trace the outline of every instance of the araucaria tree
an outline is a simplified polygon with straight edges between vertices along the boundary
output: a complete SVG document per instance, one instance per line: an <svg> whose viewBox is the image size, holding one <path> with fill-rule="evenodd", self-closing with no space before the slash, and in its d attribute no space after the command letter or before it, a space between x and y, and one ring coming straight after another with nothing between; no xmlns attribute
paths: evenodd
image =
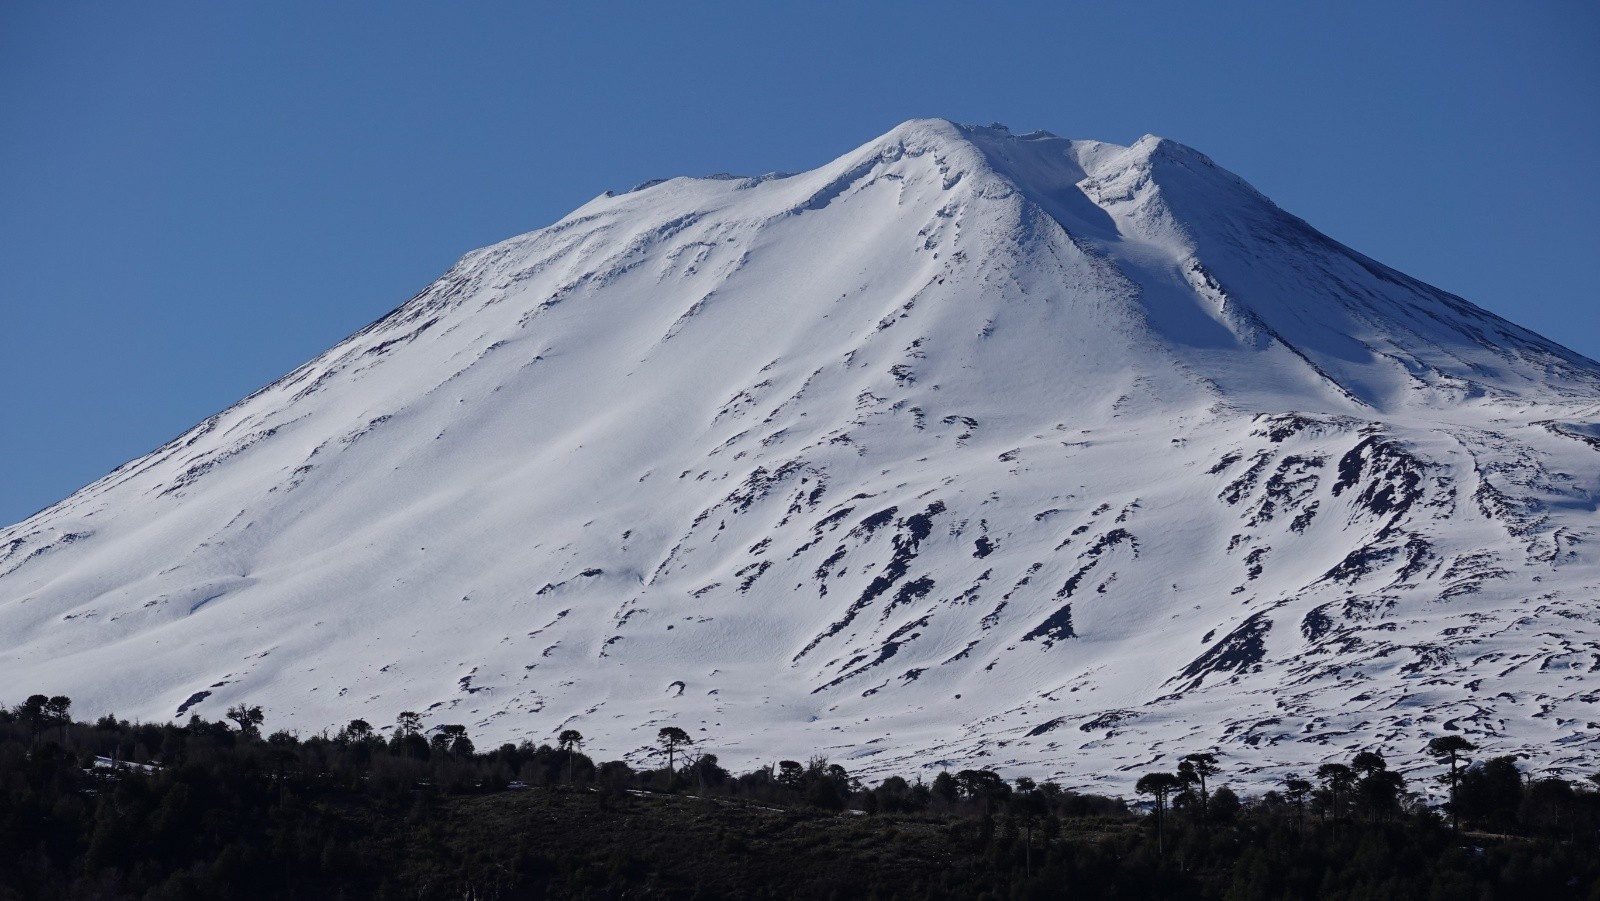
<svg viewBox="0 0 1600 901"><path fill-rule="evenodd" d="M1313 786L1311 782L1291 775L1285 779L1285 790L1284 795L1290 803L1295 805L1297 813L1297 835L1303 835L1304 827L1304 806L1307 796L1311 793Z"/></svg>
<svg viewBox="0 0 1600 901"><path fill-rule="evenodd" d="M1349 791L1355 780L1355 772L1348 766L1342 763L1330 762L1321 765L1316 772L1316 776L1322 784L1327 798L1328 808L1334 821L1334 829L1336 836L1341 810L1341 799L1347 799Z"/></svg>
<svg viewBox="0 0 1600 901"><path fill-rule="evenodd" d="M51 696L45 704L45 712L49 722L53 723L59 731L60 740L64 742L66 729L72 722L70 713L71 699L66 696Z"/></svg>
<svg viewBox="0 0 1600 901"><path fill-rule="evenodd" d="M670 789L674 772L674 766L675 754L679 748L692 744L692 740L688 734L679 727L669 726L659 729L657 743L668 756L668 784Z"/></svg>
<svg viewBox="0 0 1600 901"><path fill-rule="evenodd" d="M574 774L573 768L577 752L581 747L583 739L582 733L575 729L565 729L558 735L558 744L561 750L567 754L569 785L573 782Z"/></svg>
<svg viewBox="0 0 1600 901"><path fill-rule="evenodd" d="M42 694L36 694L27 698L25 702L16 709L16 716L28 727L32 741L37 742L39 735L49 723L49 714L50 698Z"/></svg>
<svg viewBox="0 0 1600 901"><path fill-rule="evenodd" d="M445 724L437 727L430 743L433 750L438 753L455 754L459 756L470 756L476 749L467 734L466 726L459 724Z"/></svg>
<svg viewBox="0 0 1600 901"><path fill-rule="evenodd" d="M1174 774L1163 772L1148 773L1139 779L1134 789L1140 794L1152 795L1155 801L1157 821L1158 843L1158 854L1164 856L1164 816L1167 800L1171 793L1182 787L1182 781Z"/></svg>
<svg viewBox="0 0 1600 901"><path fill-rule="evenodd" d="M1209 821L1208 790L1207 779L1219 772L1215 753L1192 753L1181 759L1179 774L1180 778L1189 777L1197 780L1200 787L1201 816L1203 827Z"/></svg>
<svg viewBox="0 0 1600 901"><path fill-rule="evenodd" d="M1450 787L1450 804L1453 830L1458 830L1459 826L1457 791L1459 780L1459 762L1461 755L1476 750L1477 747L1458 734L1433 738L1425 748L1429 754L1441 759L1447 758L1451 769L1448 776Z"/></svg>
<svg viewBox="0 0 1600 901"><path fill-rule="evenodd" d="M24 703L16 709L16 714L29 728L34 741L48 727L54 725L60 730L60 740L64 742L66 727L71 724L70 707L72 702L68 696L58 696L48 697L42 694L29 696Z"/></svg>
<svg viewBox="0 0 1600 901"><path fill-rule="evenodd" d="M1401 775L1388 769L1386 760L1380 752L1364 750L1356 754L1352 760L1351 769L1359 776L1355 786L1355 794L1359 806L1370 819L1388 818L1398 812L1400 800L1405 788L1405 780Z"/></svg>

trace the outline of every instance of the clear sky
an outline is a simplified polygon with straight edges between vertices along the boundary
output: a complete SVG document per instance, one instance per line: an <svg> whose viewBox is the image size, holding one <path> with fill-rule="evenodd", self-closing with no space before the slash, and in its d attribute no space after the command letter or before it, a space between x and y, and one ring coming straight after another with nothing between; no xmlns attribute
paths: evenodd
<svg viewBox="0 0 1600 901"><path fill-rule="evenodd" d="M1600 357L1594 266L1600 259L1600 6L1589 0L1503 2L1017 2L615 3L385 2L138 3L8 0L0 12L0 524L20 520L259 388L415 294L465 251L548 224L596 194L665 175L810 169L912 117L932 116L1125 143L1152 132L1195 146L1337 240L1595 357Z"/></svg>

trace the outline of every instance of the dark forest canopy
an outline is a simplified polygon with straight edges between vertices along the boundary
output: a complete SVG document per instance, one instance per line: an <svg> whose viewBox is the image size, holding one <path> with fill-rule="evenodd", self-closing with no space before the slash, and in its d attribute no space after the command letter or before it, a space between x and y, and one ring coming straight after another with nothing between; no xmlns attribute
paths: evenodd
<svg viewBox="0 0 1600 901"><path fill-rule="evenodd" d="M67 697L36 695L0 712L0 862L0 900L45 898L166 899L302 897L453 898L972 898L1600 898L1600 782L1529 775L1512 758L1485 756L1456 736L1435 737L1429 749L1451 766L1442 786L1454 800L1431 811L1379 754L1367 750L1245 799L1227 787L1227 759L1200 750L1138 780L1143 806L977 768L941 773L928 783L892 775L871 786L819 756L805 755L741 775L725 770L709 746L672 727L640 730L661 752L655 769L589 758L578 730L565 729L554 746L529 742L480 751L463 725L423 728L419 715L403 712L388 735L357 718L331 736L302 737L271 729L270 712L240 704L217 723L193 717L184 725L73 721Z"/></svg>

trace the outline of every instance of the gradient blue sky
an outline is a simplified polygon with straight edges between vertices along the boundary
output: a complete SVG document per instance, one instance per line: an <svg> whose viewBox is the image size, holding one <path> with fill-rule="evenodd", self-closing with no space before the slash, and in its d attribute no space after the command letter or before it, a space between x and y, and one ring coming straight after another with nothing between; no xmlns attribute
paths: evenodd
<svg viewBox="0 0 1600 901"><path fill-rule="evenodd" d="M272 380L413 295L465 251L547 224L594 195L665 175L810 169L911 117L933 116L1126 143L1149 131L1195 146L1337 240L1599 358L1594 265L1600 257L1600 6L1592 2L949 2L805 3L90 2L13 0L0 6L0 491L0 524L24 518Z"/></svg>

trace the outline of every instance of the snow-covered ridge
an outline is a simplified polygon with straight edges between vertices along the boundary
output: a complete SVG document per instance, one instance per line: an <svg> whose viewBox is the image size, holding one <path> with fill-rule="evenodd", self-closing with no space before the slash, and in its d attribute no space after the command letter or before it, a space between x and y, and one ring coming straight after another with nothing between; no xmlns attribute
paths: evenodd
<svg viewBox="0 0 1600 901"><path fill-rule="evenodd" d="M1333 243L1191 148L1149 136L1128 147L917 119L813 171L787 176L676 178L593 200L552 226L474 252L393 313L179 438L0 535L0 680L133 717L212 716L241 699L267 707L275 723L307 730L415 709L493 740L549 736L574 723L605 753L637 752L664 721L705 736L730 763L821 750L855 770L974 761L1037 772L1114 774L1215 744L1244 768L1300 767L1362 745L1414 762L1427 735L1460 728L1498 752L1528 751L1553 764L1593 761L1595 706L1600 364Z"/></svg>

